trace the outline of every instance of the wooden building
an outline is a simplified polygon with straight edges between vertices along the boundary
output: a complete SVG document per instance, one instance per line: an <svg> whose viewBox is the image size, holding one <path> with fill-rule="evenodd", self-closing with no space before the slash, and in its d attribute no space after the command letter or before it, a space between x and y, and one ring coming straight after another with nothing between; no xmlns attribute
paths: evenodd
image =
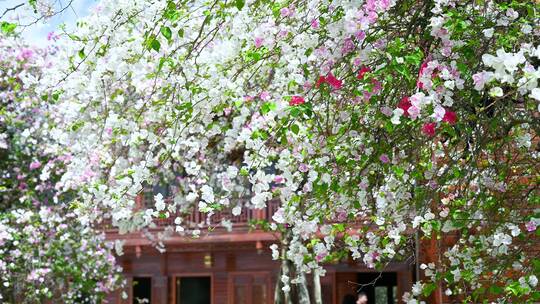
<svg viewBox="0 0 540 304"><path fill-rule="evenodd" d="M275 203L270 205L264 210L246 210L238 216L227 214L216 214L211 225L216 224L216 228L209 233L203 228L200 238L185 237L175 234L166 240L166 252L160 253L151 241L140 233L119 235L115 229L106 230L109 239L120 239L125 240L123 255L118 258L128 282L127 290L128 298L123 300L119 293L110 295L109 303L138 303L136 298L148 298L152 304L267 304L274 303L274 290L280 267L280 262L272 260L269 246L277 241L277 236L270 232L250 229L248 223L256 219L270 219L277 208ZM415 275L415 265L409 262L392 263L381 273L365 267L362 262L350 260L324 266L327 272L321 279L323 304L341 304L346 296L356 294L362 285L375 281L375 285L363 286L362 290L377 304L401 303L402 293L410 289ZM169 219L158 221L151 232L156 233L173 223L174 216ZM217 225L223 216L232 219L233 229L229 232ZM193 222L198 222L204 215L197 212L191 215Z"/></svg>

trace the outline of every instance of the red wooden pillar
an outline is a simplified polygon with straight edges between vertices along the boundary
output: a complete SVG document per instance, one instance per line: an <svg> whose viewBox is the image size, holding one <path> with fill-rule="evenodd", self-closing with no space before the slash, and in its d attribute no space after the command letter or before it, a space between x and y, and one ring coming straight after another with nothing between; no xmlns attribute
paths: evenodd
<svg viewBox="0 0 540 304"><path fill-rule="evenodd" d="M413 279L412 275L413 271L410 270L414 269L412 267L408 267L408 265L405 265L405 268L397 272L397 295L394 296L397 297L398 303L401 303L402 301L403 294L408 291L410 291L413 283Z"/></svg>
<svg viewBox="0 0 540 304"><path fill-rule="evenodd" d="M438 264L439 246L436 234L434 232L430 239L425 239L421 240L420 244L420 248L421 256L419 260L419 265L423 263L425 264L432 263ZM431 294L427 299L427 303L434 304L443 304L442 295L442 289L440 283L435 290ZM425 277L424 273L421 269L420 273L420 277L424 282L428 282L431 280Z"/></svg>
<svg viewBox="0 0 540 304"><path fill-rule="evenodd" d="M169 300L169 285L167 273L167 253L163 253L160 257L160 265L159 274L152 278L152 282L153 286L152 295L153 300L152 303L161 304L168 304Z"/></svg>
<svg viewBox="0 0 540 304"><path fill-rule="evenodd" d="M152 278L153 288L152 296L153 300L152 303L161 304L168 304L168 278L165 276L156 276Z"/></svg>

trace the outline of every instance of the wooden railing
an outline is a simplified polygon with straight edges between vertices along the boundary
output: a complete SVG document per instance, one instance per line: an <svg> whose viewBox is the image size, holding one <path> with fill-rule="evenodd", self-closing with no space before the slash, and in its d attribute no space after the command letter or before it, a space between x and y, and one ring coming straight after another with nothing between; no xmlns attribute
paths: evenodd
<svg viewBox="0 0 540 304"><path fill-rule="evenodd" d="M217 229L224 229L221 223L223 219L229 220L232 224L233 228L248 228L250 222L257 220L266 220L270 221L275 211L279 208L280 202L277 200L267 201L267 206L262 209L250 209L243 206L240 214L235 216L230 207L226 210L216 212L209 217L209 214L198 211L197 207L193 207L192 213L177 211L164 218L156 218L154 221L153 229L163 229L170 226L175 226L175 219L179 216L182 220L182 226L186 228L207 228L211 227ZM111 231L117 230L112 224L111 220L106 220L99 225L102 230ZM138 208L144 209L154 204L149 202L145 202L143 198L137 201ZM230 206L235 206L237 202L232 201Z"/></svg>

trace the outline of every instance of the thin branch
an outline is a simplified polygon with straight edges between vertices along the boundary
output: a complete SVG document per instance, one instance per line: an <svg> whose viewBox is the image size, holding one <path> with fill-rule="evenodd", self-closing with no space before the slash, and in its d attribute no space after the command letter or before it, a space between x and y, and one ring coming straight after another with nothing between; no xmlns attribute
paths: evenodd
<svg viewBox="0 0 540 304"><path fill-rule="evenodd" d="M24 6L25 2L21 3L13 7L5 9L5 10L1 16L0 15L0 19L4 17L8 12L13 11L14 11L19 8L23 6Z"/></svg>

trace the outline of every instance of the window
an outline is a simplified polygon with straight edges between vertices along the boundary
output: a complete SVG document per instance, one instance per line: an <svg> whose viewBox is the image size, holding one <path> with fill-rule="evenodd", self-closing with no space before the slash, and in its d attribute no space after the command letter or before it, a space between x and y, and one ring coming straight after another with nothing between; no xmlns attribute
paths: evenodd
<svg viewBox="0 0 540 304"><path fill-rule="evenodd" d="M385 286L376 286L375 289L375 303L378 304L388 304L388 291L389 287Z"/></svg>
<svg viewBox="0 0 540 304"><path fill-rule="evenodd" d="M207 276L203 276L201 277L181 277L176 279L176 304L211 304L211 277Z"/></svg>
<svg viewBox="0 0 540 304"><path fill-rule="evenodd" d="M365 293L368 297L369 303L382 304L393 304L397 303L398 298L397 293L397 274L392 272L384 272L380 274L378 273L358 273L358 283L362 285L361 291Z"/></svg>
<svg viewBox="0 0 540 304"><path fill-rule="evenodd" d="M234 274L230 276L231 283L232 303L237 304L260 304L269 303L270 298L269 295L269 276L266 274L256 274Z"/></svg>
<svg viewBox="0 0 540 304"><path fill-rule="evenodd" d="M147 304L151 303L151 295L152 283L150 277L134 277L132 282L133 290L133 304L140 304L147 303Z"/></svg>

